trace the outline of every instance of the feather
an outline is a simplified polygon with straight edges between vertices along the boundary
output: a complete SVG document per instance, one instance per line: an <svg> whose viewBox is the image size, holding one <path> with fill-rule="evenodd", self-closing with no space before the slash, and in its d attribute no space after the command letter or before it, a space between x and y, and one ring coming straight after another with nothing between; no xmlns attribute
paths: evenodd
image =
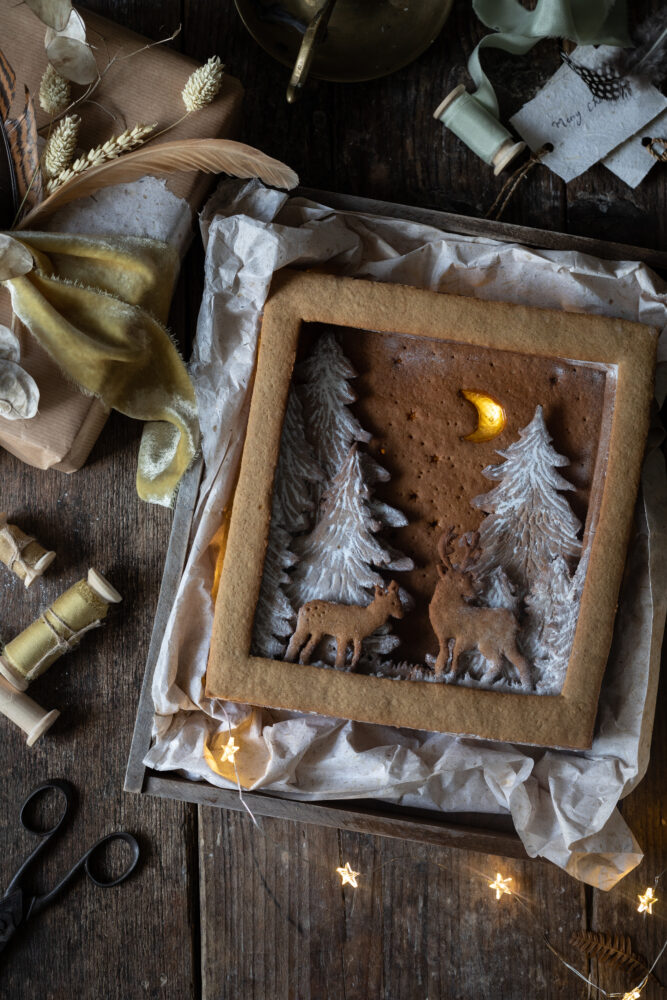
<svg viewBox="0 0 667 1000"><path fill-rule="evenodd" d="M19 207L18 189L15 170L5 126L5 122L15 95L15 74L4 54L0 49L0 133L6 156L6 172L9 178L9 186L11 191L12 209L12 214L8 221L0 220L0 225L9 226Z"/></svg>
<svg viewBox="0 0 667 1000"><path fill-rule="evenodd" d="M231 140L215 139L192 139L166 142L157 145L144 147L102 164L92 167L63 184L22 220L21 229L43 218L70 201L87 196L104 187L130 182L147 175L196 170L211 173L223 172L238 177L259 177L264 183L278 187L293 188L298 182L298 176L291 168L254 148Z"/></svg>
<svg viewBox="0 0 667 1000"><path fill-rule="evenodd" d="M622 76L633 76L643 78L658 86L667 75L667 7L663 7L640 24L631 34L636 47L629 49L621 49L615 53L609 63Z"/></svg>
<svg viewBox="0 0 667 1000"><path fill-rule="evenodd" d="M15 93L15 74L4 54L0 49L0 119L4 122L8 115Z"/></svg>
<svg viewBox="0 0 667 1000"><path fill-rule="evenodd" d="M19 196L28 208L33 208L40 202L42 195L42 177L37 140L37 133L34 106L29 90L25 86L25 104L23 114L17 119L7 119L5 125L17 182Z"/></svg>

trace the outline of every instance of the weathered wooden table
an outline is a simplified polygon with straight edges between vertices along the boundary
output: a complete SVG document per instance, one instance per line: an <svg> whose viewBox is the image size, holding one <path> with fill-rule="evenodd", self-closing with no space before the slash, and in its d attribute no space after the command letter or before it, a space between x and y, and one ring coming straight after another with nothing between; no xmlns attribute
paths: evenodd
<svg viewBox="0 0 667 1000"><path fill-rule="evenodd" d="M587 889L547 863L514 861L267 819L260 834L247 815L122 794L121 788L170 527L170 512L139 503L133 485L141 426L114 414L83 471L72 477L28 468L4 452L0 456L0 507L59 552L58 570L26 592L3 576L0 591L0 633L14 634L91 564L104 571L125 596L121 614L43 677L31 692L42 705L64 709L50 736L30 751L18 730L0 720L0 744L5 762L0 783L0 881L7 881L26 852L28 839L18 824L18 807L32 786L50 776L66 776L81 789L77 822L44 871L45 885L87 845L109 829L131 828L140 839L145 860L138 874L123 887L104 892L83 880L8 949L0 967L0 996L4 998L197 998L311 998L452 998L584 998L587 988L551 956L542 939L543 930L565 951L570 932L585 928L631 935L635 950L653 958L665 938L665 918L637 915L635 897L665 867L667 752L663 683L648 774L622 808L646 855L640 867L610 894ZM285 73L245 34L230 0L97 0L93 8L155 39L183 23L177 45L202 61L216 51L246 87L245 114L240 137L291 163L308 186L483 216L503 182L431 118L432 110L463 77L464 61L483 31L466 0L458 0L441 38L416 63L389 78L361 85L311 84L297 106L284 104ZM513 198L503 216L506 221L662 248L667 222L667 173L661 164L636 191L597 167L566 187L543 167L535 169ZM527 57L486 56L506 114L517 108L558 64L558 42L543 42ZM186 267L171 325L186 339L192 335L202 283L201 250L194 249ZM528 907L495 899L475 873L499 870L512 877ZM631 981L605 966L580 960L574 964L607 990L628 989ZM343 891L332 869L347 860L367 877L357 892ZM642 2L632 16L640 17L649 7Z"/></svg>

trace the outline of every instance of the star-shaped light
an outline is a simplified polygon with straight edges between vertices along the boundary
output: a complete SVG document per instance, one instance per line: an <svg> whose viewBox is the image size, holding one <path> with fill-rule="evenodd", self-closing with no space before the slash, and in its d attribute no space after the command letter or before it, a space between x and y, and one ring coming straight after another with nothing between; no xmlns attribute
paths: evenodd
<svg viewBox="0 0 667 1000"><path fill-rule="evenodd" d="M497 873L495 881L488 883L490 888L494 889L496 893L496 899L499 900L503 894L511 895L511 891L507 884L512 881L512 877L503 878L501 873Z"/></svg>
<svg viewBox="0 0 667 1000"><path fill-rule="evenodd" d="M636 988L626 993L622 998L622 1000L640 1000L641 996L640 989Z"/></svg>
<svg viewBox="0 0 667 1000"><path fill-rule="evenodd" d="M357 877L361 874L359 872L352 870L348 861L344 867L338 867L336 870L341 878L341 885L349 884L353 887L358 887Z"/></svg>
<svg viewBox="0 0 667 1000"><path fill-rule="evenodd" d="M220 759L221 763L223 763L227 761L234 762L234 755L239 751L240 747L236 746L233 735L224 746L222 755Z"/></svg>
<svg viewBox="0 0 667 1000"><path fill-rule="evenodd" d="M652 906L658 901L654 894L653 888L648 887L643 895L638 895L639 903L640 904L637 909L639 913L644 912L652 915Z"/></svg>

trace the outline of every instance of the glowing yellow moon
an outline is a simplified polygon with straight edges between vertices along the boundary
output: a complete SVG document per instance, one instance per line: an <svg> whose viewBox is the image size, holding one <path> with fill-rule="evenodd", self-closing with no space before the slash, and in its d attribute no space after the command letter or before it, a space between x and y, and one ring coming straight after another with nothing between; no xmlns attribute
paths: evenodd
<svg viewBox="0 0 667 1000"><path fill-rule="evenodd" d="M487 394L472 390L460 390L462 396L474 405L477 411L478 425L473 432L465 436L464 440L476 443L487 442L501 433L506 425L506 416L505 411L501 403Z"/></svg>

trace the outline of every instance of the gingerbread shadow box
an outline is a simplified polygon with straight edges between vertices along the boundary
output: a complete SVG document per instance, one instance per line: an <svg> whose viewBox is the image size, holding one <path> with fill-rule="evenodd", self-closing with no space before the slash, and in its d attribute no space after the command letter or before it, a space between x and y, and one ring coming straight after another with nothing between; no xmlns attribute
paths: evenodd
<svg viewBox="0 0 667 1000"><path fill-rule="evenodd" d="M273 708L296 710L380 724L543 746L586 748L591 745L598 697L610 645L648 425L657 337L649 327L613 319L497 303L317 273L282 272L275 278L263 319L247 434L227 535L207 675L206 695Z"/></svg>

